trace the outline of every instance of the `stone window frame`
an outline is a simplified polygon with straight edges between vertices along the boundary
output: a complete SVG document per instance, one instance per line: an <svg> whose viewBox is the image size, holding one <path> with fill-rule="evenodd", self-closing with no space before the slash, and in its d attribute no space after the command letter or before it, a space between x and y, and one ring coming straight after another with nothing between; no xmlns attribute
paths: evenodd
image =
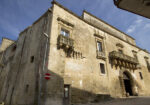
<svg viewBox="0 0 150 105"><path fill-rule="evenodd" d="M69 33L69 37L72 38L73 31L74 27L74 25L70 23L65 20L58 17L57 19L58 23L58 37L61 33L61 29L67 30Z"/></svg>
<svg viewBox="0 0 150 105"><path fill-rule="evenodd" d="M99 64L99 71L101 76L105 76L107 74L106 67L105 63L101 62ZM102 73L100 64L103 64L104 65L104 69L105 73Z"/></svg>
<svg viewBox="0 0 150 105"><path fill-rule="evenodd" d="M101 35L94 34L96 42L96 50L98 50L97 47L98 49L97 42L101 42L102 46L102 52L105 52L104 41L104 37L100 36Z"/></svg>
<svg viewBox="0 0 150 105"><path fill-rule="evenodd" d="M150 67L149 58L145 56L145 58L144 56L145 62L149 73L150 71Z"/></svg>
<svg viewBox="0 0 150 105"><path fill-rule="evenodd" d="M102 51L100 51L106 55L105 52L104 37L96 34L94 34L95 38L96 48L96 55L98 59L102 59L105 60L107 58L99 58L98 55L98 47L97 43L100 42L101 44Z"/></svg>
<svg viewBox="0 0 150 105"><path fill-rule="evenodd" d="M63 28L60 29L60 34L65 36L66 37L70 37L70 31L67 30ZM68 34L68 36L67 36L61 33L64 32Z"/></svg>
<svg viewBox="0 0 150 105"><path fill-rule="evenodd" d="M70 28L65 26L66 25L60 24L59 23L58 30L58 37L61 33L61 31L62 29L68 31L69 33L69 37L71 38L72 37L73 29Z"/></svg>
<svg viewBox="0 0 150 105"><path fill-rule="evenodd" d="M99 52L103 52L103 45L101 41L97 40L97 51ZM98 44L100 43L100 50Z"/></svg>

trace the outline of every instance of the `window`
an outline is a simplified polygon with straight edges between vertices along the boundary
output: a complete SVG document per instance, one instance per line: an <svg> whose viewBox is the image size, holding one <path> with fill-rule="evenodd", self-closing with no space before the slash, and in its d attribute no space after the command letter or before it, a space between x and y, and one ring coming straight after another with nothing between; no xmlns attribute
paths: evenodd
<svg viewBox="0 0 150 105"><path fill-rule="evenodd" d="M34 61L34 56L31 56L30 61L32 64Z"/></svg>
<svg viewBox="0 0 150 105"><path fill-rule="evenodd" d="M144 57L147 65L148 70L150 73L150 65L148 60L150 59L148 57Z"/></svg>
<svg viewBox="0 0 150 105"><path fill-rule="evenodd" d="M60 34L64 36L69 37L69 31L64 29L61 29L61 30Z"/></svg>
<svg viewBox="0 0 150 105"><path fill-rule="evenodd" d="M12 49L12 51L13 53L16 49L16 45L14 45Z"/></svg>
<svg viewBox="0 0 150 105"><path fill-rule="evenodd" d="M105 74L105 68L103 63L100 63L100 70L102 74Z"/></svg>
<svg viewBox="0 0 150 105"><path fill-rule="evenodd" d="M97 41L97 48L98 52L102 52L102 43L99 41Z"/></svg>
<svg viewBox="0 0 150 105"><path fill-rule="evenodd" d="M97 38L96 39L96 44L95 42L96 46L96 55L97 53L96 57L97 59L101 59L106 60L105 50L104 43L103 39Z"/></svg>
<svg viewBox="0 0 150 105"><path fill-rule="evenodd" d="M64 98L69 98L70 85L64 85Z"/></svg>
<svg viewBox="0 0 150 105"><path fill-rule="evenodd" d="M148 59L147 61L146 59L147 67L150 73L150 65L148 61Z"/></svg>
<svg viewBox="0 0 150 105"><path fill-rule="evenodd" d="M142 73L140 72L139 71L139 75L142 81L143 78Z"/></svg>

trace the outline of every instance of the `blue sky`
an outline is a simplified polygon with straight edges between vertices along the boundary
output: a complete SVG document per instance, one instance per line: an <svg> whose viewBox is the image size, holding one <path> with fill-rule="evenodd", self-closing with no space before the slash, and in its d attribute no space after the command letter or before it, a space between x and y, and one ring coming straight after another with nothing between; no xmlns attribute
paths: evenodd
<svg viewBox="0 0 150 105"><path fill-rule="evenodd" d="M78 15L81 16L83 10L85 10L105 21L111 25L126 33L136 39L136 42L138 46L149 51L150 51L150 40L149 42L150 36L150 19L145 18L128 12L123 10L118 9L113 3L113 0L57 0L58 2ZM51 1L53 0L0 0L0 42L2 37L6 37L12 39L12 40L16 40L20 32L30 25L42 15L47 9L51 7Z"/></svg>

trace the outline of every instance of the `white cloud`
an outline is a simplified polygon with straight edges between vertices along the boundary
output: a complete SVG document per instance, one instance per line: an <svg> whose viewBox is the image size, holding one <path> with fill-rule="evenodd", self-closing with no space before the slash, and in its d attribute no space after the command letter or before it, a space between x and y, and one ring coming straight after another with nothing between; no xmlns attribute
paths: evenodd
<svg viewBox="0 0 150 105"><path fill-rule="evenodd" d="M144 28L145 29L149 28L150 30L150 23L149 23L145 25Z"/></svg>
<svg viewBox="0 0 150 105"><path fill-rule="evenodd" d="M139 24L143 21L142 18L138 17L137 18L135 21L136 24Z"/></svg>
<svg viewBox="0 0 150 105"><path fill-rule="evenodd" d="M126 32L129 33L131 33L135 31L136 27L136 25L131 25L127 30Z"/></svg>
<svg viewBox="0 0 150 105"><path fill-rule="evenodd" d="M132 23L127 29L126 32L128 33L132 33L136 31L139 27L141 27L142 24L143 26L143 19L141 17L137 16L136 18Z"/></svg>
<svg viewBox="0 0 150 105"><path fill-rule="evenodd" d="M132 34L132 36L136 39L137 45L144 49L146 48L147 49L150 51L150 46L149 48L150 43L149 38L150 40L150 20L139 16L136 17L136 18L130 25L127 29L126 32Z"/></svg>

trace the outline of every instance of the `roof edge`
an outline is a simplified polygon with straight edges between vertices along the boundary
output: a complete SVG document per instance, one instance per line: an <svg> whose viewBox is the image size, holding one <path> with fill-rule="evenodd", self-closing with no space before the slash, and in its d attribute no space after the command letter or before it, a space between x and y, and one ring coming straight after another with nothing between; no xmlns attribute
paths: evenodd
<svg viewBox="0 0 150 105"><path fill-rule="evenodd" d="M32 24L19 33L19 36L26 31L35 24L42 18L49 12L53 12L52 11L50 7L45 13L36 20L32 23L34 24Z"/></svg>
<svg viewBox="0 0 150 105"><path fill-rule="evenodd" d="M2 42L4 38L5 39L15 42L15 40L10 39L6 37L2 37Z"/></svg>
<svg viewBox="0 0 150 105"><path fill-rule="evenodd" d="M101 19L97 17L91 13L85 10L84 9L83 14L84 12L97 19L100 21L101 21L107 25L108 25L112 28L113 28L118 31L127 36L133 39L134 41L135 39L129 35L125 33L113 26L109 24ZM82 16L83 16L83 15L82 14Z"/></svg>

